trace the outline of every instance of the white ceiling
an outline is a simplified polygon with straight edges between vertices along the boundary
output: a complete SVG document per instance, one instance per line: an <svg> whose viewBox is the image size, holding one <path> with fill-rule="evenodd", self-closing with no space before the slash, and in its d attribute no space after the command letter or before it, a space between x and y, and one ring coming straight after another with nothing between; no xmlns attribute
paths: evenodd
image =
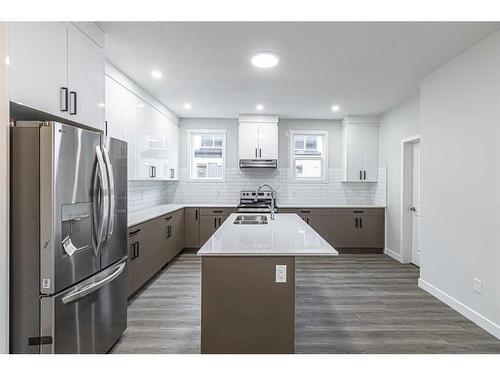
<svg viewBox="0 0 500 375"><path fill-rule="evenodd" d="M106 55L108 60L174 112L181 117L235 117L241 113L256 113L256 104L261 103L265 108L263 113L277 114L282 118L325 119L342 117L346 114L381 114L417 91L420 79L471 46L500 28L500 23L413 23L329 22L325 23L277 22L199 22L132 22L103 22L98 24L107 34ZM273 70L259 70L250 64L252 53L263 50L278 53L281 61ZM149 72L154 69L163 71L163 79L155 80ZM338 104L342 110L334 114L330 109L333 104ZM192 103L192 110L183 109L184 102Z"/></svg>

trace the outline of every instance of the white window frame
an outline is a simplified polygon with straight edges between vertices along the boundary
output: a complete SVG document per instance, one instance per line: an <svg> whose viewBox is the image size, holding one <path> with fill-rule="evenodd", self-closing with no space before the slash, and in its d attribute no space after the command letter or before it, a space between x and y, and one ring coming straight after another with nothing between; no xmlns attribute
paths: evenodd
<svg viewBox="0 0 500 375"><path fill-rule="evenodd" d="M227 129L187 129L187 149L188 177L188 181L193 182L226 182L226 164L227 142L226 144ZM197 134L205 134L222 135L222 178L192 178L192 159L193 155L192 144L192 137Z"/></svg>
<svg viewBox="0 0 500 375"><path fill-rule="evenodd" d="M322 130L290 130L289 164L291 173L290 174L290 179L292 182L303 183L328 183L328 150L329 146L328 139L328 131ZM295 156L294 151L295 150L294 143L294 139L296 135L310 135L323 136L323 146L324 148L322 157L309 157ZM301 178L296 176L295 165L295 159L322 159L322 174L321 178Z"/></svg>

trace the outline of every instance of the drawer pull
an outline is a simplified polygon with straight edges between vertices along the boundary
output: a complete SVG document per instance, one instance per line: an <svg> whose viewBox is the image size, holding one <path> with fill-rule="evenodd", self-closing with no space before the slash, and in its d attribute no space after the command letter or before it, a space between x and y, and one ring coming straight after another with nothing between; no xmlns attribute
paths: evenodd
<svg viewBox="0 0 500 375"><path fill-rule="evenodd" d="M362 210L355 210L352 212L357 213L364 213L364 211Z"/></svg>
<svg viewBox="0 0 500 375"><path fill-rule="evenodd" d="M172 219L172 216L169 216L164 219L167 221L169 220Z"/></svg>
<svg viewBox="0 0 500 375"><path fill-rule="evenodd" d="M136 234L140 232L141 229L137 229L131 232L129 232L129 236L130 234L131 236Z"/></svg>
<svg viewBox="0 0 500 375"><path fill-rule="evenodd" d="M302 210L299 212L304 213L311 213L311 211L309 210Z"/></svg>
<svg viewBox="0 0 500 375"><path fill-rule="evenodd" d="M211 212L216 213L221 213L224 211L222 210L214 210Z"/></svg>

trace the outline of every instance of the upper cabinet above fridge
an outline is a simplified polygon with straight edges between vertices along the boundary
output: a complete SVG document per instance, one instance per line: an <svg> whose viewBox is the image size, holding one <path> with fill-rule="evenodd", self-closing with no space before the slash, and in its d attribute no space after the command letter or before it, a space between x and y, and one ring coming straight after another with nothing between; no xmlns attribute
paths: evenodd
<svg viewBox="0 0 500 375"><path fill-rule="evenodd" d="M76 24L61 22L10 22L9 27L9 48L10 100L64 119L70 120L95 129L104 130L104 57L103 44L104 34L94 23L84 23Z"/></svg>
<svg viewBox="0 0 500 375"><path fill-rule="evenodd" d="M342 125L342 162L343 182L378 182L378 118L371 116L348 116L344 118Z"/></svg>

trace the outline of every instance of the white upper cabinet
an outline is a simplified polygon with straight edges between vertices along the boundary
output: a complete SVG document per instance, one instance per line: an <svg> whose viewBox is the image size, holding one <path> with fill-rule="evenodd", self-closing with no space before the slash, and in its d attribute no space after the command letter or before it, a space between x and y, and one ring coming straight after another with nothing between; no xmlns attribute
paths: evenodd
<svg viewBox="0 0 500 375"><path fill-rule="evenodd" d="M68 27L68 86L70 90L69 97L69 119L76 122L104 130L104 103L105 99L104 84L104 54L102 49L98 47L95 43L75 27Z"/></svg>
<svg viewBox="0 0 500 375"><path fill-rule="evenodd" d="M106 118L108 130L108 135L124 140L128 143L128 180L178 180L179 146L179 128L177 124L164 114L138 96L126 87L109 76L106 76L105 86L106 90Z"/></svg>
<svg viewBox="0 0 500 375"><path fill-rule="evenodd" d="M67 89L67 24L57 22L12 22L9 29L10 41L10 51L9 55L10 61L9 73L10 77L10 100L36 109L62 117L68 117L66 101Z"/></svg>
<svg viewBox="0 0 500 375"><path fill-rule="evenodd" d="M342 156L343 176L343 182L377 182L378 178L378 119L373 117L349 116L343 120L342 134L343 150Z"/></svg>
<svg viewBox="0 0 500 375"><path fill-rule="evenodd" d="M278 160L278 120L277 116L261 116L241 115L239 118L239 160Z"/></svg>
<svg viewBox="0 0 500 375"><path fill-rule="evenodd" d="M71 120L100 130L104 130L104 50L86 35L72 24L61 22L12 22L9 29L10 41L10 50L9 54L10 62L10 100L62 118L66 118Z"/></svg>

